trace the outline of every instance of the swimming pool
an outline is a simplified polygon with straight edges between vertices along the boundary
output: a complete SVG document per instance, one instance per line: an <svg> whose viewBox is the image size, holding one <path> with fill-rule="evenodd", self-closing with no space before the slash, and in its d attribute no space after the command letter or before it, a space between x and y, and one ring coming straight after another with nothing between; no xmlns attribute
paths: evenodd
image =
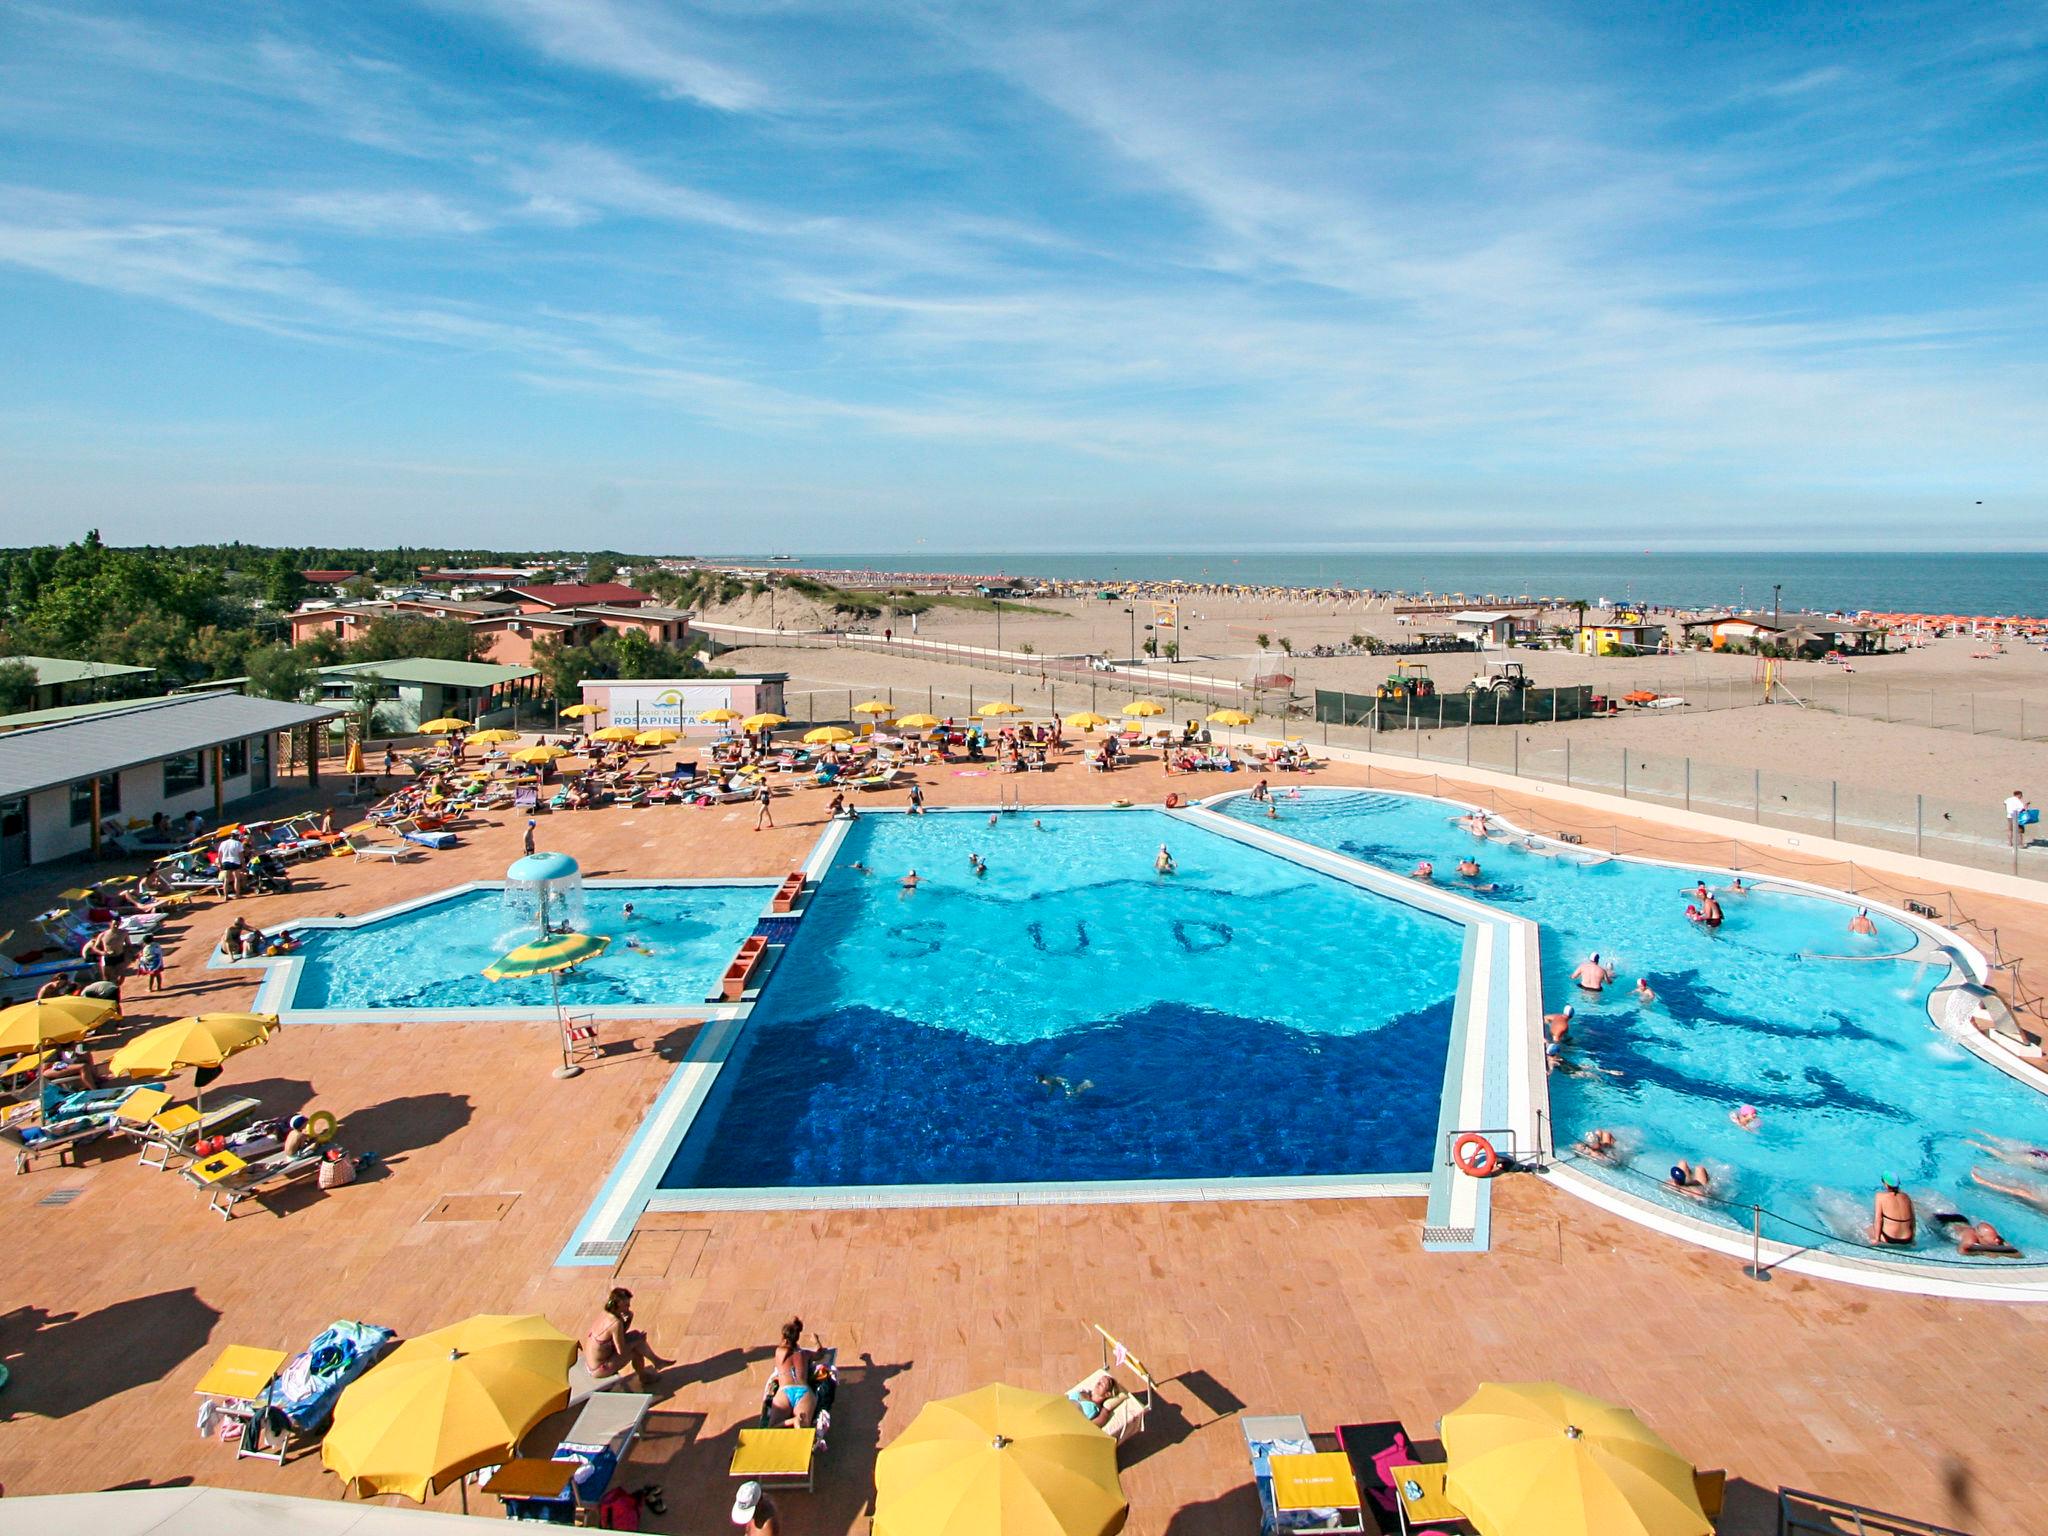
<svg viewBox="0 0 2048 1536"><path fill-rule="evenodd" d="M873 815L853 823L737 1043L659 1183L665 1191L1261 1178L1427 1172L1432 1166L1463 936L1460 924L1150 810L1095 811L985 817L979 814ZM1171 846L1179 872L1154 873L1159 844ZM906 895L898 881L914 868L921 883Z"/></svg>
<svg viewBox="0 0 2048 1536"><path fill-rule="evenodd" d="M262 1005L285 1014L411 1012L440 1015L452 1012L551 1008L554 994L548 978L493 982L480 974L490 962L533 937L533 920L508 907L503 889L495 884L459 890L369 918L293 924L303 948L284 966L277 997L264 996ZM772 882L717 884L678 882L636 883L586 882L581 928L614 938L607 953L561 976L561 1004L571 1010L701 1010L702 1000L715 991L721 971L766 908Z"/></svg>
<svg viewBox="0 0 2048 1536"><path fill-rule="evenodd" d="M1913 1194L1922 1215L1917 1257L1958 1257L1928 1213L1955 1209L1993 1222L2034 1261L2048 1256L2048 1213L1972 1181L1974 1167L2048 1195L2048 1182L1988 1157L1965 1139L1978 1130L2048 1148L2048 1098L1979 1060L1932 1025L1926 1001L1951 964L1915 930L1880 914L1873 938L1848 933L1853 901L1775 885L1724 900L1726 924L1714 934L1685 918L1694 878L1725 887L1727 878L1502 835L1483 845L1452 823L1464 807L1425 797L1356 790L1304 790L1268 809L1237 796L1214 811L1404 875L1426 858L1454 889L1456 860L1476 850L1483 872L1475 897L1539 922L1546 1009L1575 1004L1572 1057L1583 1070L1549 1078L1556 1144L1562 1149L1596 1126L1614 1130L1628 1159L1622 1170L1581 1159L1574 1165L1643 1198L1748 1230L1752 1202L1765 1206L1764 1235L1784 1242L1859 1250L1878 1176L1891 1173ZM1662 1186L1664 1171L1679 1158L1706 1163L1725 1205L1698 1202ZM1596 949L1619 969L1617 986L1595 1000L1572 984L1571 970ZM1729 1118L1745 1102L1761 1111L1756 1130L1743 1130ZM1647 977L1657 999L1645 1005L1629 995L1637 977Z"/></svg>

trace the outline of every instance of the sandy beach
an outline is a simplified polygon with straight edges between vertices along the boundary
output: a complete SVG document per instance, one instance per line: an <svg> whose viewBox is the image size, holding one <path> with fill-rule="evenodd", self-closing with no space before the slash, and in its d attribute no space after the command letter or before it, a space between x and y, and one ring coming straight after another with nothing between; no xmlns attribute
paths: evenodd
<svg viewBox="0 0 2048 1536"><path fill-rule="evenodd" d="M1977 807L1994 805L2016 786L2038 799L2048 790L2048 650L1954 636L1837 666L1815 661L1783 662L1767 705L1756 657L1700 652L1632 657L1590 657L1560 650L1505 652L1541 687L1586 684L1615 698L1639 688L1689 699L1684 707L1626 710L1617 716L1521 728L1526 747L1588 746L1681 757ZM1046 658L1083 655L1129 660L1133 640L1175 633L1182 658L1173 664L1146 657L1147 668L1177 678L1243 685L1279 675L1293 681L1263 697L1311 703L1317 688L1370 695L1391 669L1391 658L1362 654L1316 657L1300 653L1367 635L1395 643L1422 629L1447 630L1448 618L1429 616L1404 626L1385 601L1207 597L1182 603L1174 631L1154 604L1059 598L1001 605L1000 647ZM829 648L811 642L778 646L748 645L719 658L723 668L787 672L793 703L831 711L830 691L929 693L932 706L965 713L968 700L1008 696L1033 707L1116 709L1112 675L1048 668L1044 684L1025 670L962 663L873 644ZM941 607L917 617L916 640L977 647L998 645L998 616L986 610ZM1502 652L1461 652L1421 657L1441 690L1456 691ZM835 621L815 604L783 593L774 616L790 632ZM707 621L768 626L769 606L759 597L706 614ZM886 615L862 627L907 643L914 635L908 617ZM1573 621L1567 610L1545 616L1545 624Z"/></svg>

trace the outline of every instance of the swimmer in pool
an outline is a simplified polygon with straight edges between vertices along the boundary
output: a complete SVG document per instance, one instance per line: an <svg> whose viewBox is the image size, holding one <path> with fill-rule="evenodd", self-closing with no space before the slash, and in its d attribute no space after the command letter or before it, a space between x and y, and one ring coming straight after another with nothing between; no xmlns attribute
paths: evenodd
<svg viewBox="0 0 2048 1536"><path fill-rule="evenodd" d="M632 922L635 917L635 909L633 903L628 902L623 905L622 912L622 919L626 922Z"/></svg>
<svg viewBox="0 0 2048 1536"><path fill-rule="evenodd" d="M2048 1180L1982 1165L1972 1168L1971 1177L1976 1184L2048 1212Z"/></svg>
<svg viewBox="0 0 2048 1536"><path fill-rule="evenodd" d="M1597 995L1614 979L1613 969L1602 963L1599 953L1595 952L1572 972L1572 980L1583 990Z"/></svg>
<svg viewBox="0 0 2048 1536"><path fill-rule="evenodd" d="M1428 882L1433 881L1434 875L1433 864L1429 861L1425 860L1418 863L1411 872L1411 877L1419 881Z"/></svg>
<svg viewBox="0 0 2048 1536"><path fill-rule="evenodd" d="M863 875L871 875L873 871L861 861L856 860L849 864L848 869Z"/></svg>
<svg viewBox="0 0 2048 1536"><path fill-rule="evenodd" d="M1554 1042L1562 1042L1568 1033L1572 1021L1575 1015L1575 1006L1567 1005L1561 1012L1544 1014L1544 1023L1548 1039Z"/></svg>
<svg viewBox="0 0 2048 1536"><path fill-rule="evenodd" d="M978 877L985 877L987 870L987 864L978 853L970 853L969 860L972 871Z"/></svg>
<svg viewBox="0 0 2048 1536"><path fill-rule="evenodd" d="M1155 858L1155 872L1161 875L1171 875L1175 873L1177 868L1175 861L1166 844L1162 843Z"/></svg>
<svg viewBox="0 0 2048 1536"><path fill-rule="evenodd" d="M1733 878L1731 885L1725 894L1736 896L1745 896L1750 893L1750 888L1745 885L1741 877L1738 875Z"/></svg>
<svg viewBox="0 0 2048 1536"><path fill-rule="evenodd" d="M1859 908L1848 924L1848 930L1851 934L1861 936L1875 936L1878 931L1874 922L1869 916L1866 908Z"/></svg>
<svg viewBox="0 0 2048 1536"><path fill-rule="evenodd" d="M1710 892L1704 898L1699 911L1699 923L1710 929L1717 929L1724 922L1724 914L1717 899Z"/></svg>
<svg viewBox="0 0 2048 1536"><path fill-rule="evenodd" d="M1754 1105L1745 1103L1730 1113L1730 1120L1736 1126L1747 1131L1755 1131L1760 1124L1760 1114Z"/></svg>
<svg viewBox="0 0 2048 1536"><path fill-rule="evenodd" d="M1953 1212L1938 1212L1933 1218L1955 1241L1959 1252L1965 1255L2019 1256L2020 1252L1991 1222L1972 1222L1967 1216Z"/></svg>
<svg viewBox="0 0 2048 1536"><path fill-rule="evenodd" d="M998 823L998 815L995 813L991 813L988 819L988 826L995 827Z"/></svg>
<svg viewBox="0 0 2048 1536"><path fill-rule="evenodd" d="M1044 826L1042 820L1035 818L1033 824L1035 830L1043 831L1048 830Z"/></svg>
<svg viewBox="0 0 2048 1536"><path fill-rule="evenodd" d="M2039 1172L2048 1172L2048 1149L2013 1139L1978 1132L1965 1138L1966 1143L1983 1151L2005 1163Z"/></svg>
<svg viewBox="0 0 2048 1536"><path fill-rule="evenodd" d="M1619 1156L1616 1138L1610 1130L1596 1128L1587 1132L1579 1141L1579 1149L1586 1155L1606 1161L1613 1161Z"/></svg>
<svg viewBox="0 0 2048 1536"><path fill-rule="evenodd" d="M1036 1076L1037 1083L1042 1087L1058 1091L1066 1098L1071 1099L1093 1087L1092 1080L1085 1079L1077 1085L1061 1076L1039 1072Z"/></svg>
<svg viewBox="0 0 2048 1536"><path fill-rule="evenodd" d="M1477 861L1469 857L1459 859L1457 866L1457 872L1460 877L1469 880L1477 880L1481 874L1481 868Z"/></svg>
<svg viewBox="0 0 2048 1536"><path fill-rule="evenodd" d="M1696 901L1703 903L1710 899L1711 893L1706 883L1702 880L1696 884L1692 894Z"/></svg>
<svg viewBox="0 0 2048 1536"><path fill-rule="evenodd" d="M1639 977L1632 994L1642 1004L1654 1004L1658 998L1650 985L1647 977Z"/></svg>
<svg viewBox="0 0 2048 1536"><path fill-rule="evenodd" d="M917 888L920 883L920 878L916 870L912 869L899 882L901 893L906 896Z"/></svg>
<svg viewBox="0 0 2048 1536"><path fill-rule="evenodd" d="M1883 1175L1873 1202L1872 1240L1882 1246L1911 1246L1916 1234L1916 1217L1912 1200L1889 1175Z"/></svg>
<svg viewBox="0 0 2048 1536"><path fill-rule="evenodd" d="M1676 1189L1696 1198L1704 1198L1710 1186L1710 1173L1704 1165L1695 1165L1681 1159L1670 1168L1669 1183Z"/></svg>

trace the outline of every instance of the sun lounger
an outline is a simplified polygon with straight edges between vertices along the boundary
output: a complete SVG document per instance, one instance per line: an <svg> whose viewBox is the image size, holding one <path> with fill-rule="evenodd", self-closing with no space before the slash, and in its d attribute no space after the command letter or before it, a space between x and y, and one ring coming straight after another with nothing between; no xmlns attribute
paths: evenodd
<svg viewBox="0 0 2048 1536"><path fill-rule="evenodd" d="M38 987L53 977L80 970L92 968L92 962L73 956L21 964L5 953L5 948L14 939L14 930L0 933L0 981L26 981Z"/></svg>
<svg viewBox="0 0 2048 1536"><path fill-rule="evenodd" d="M0 1143L13 1151L17 1176L44 1157L73 1158L80 1147L114 1135L131 1123L141 1123L164 1108L169 1096L159 1085L137 1085L75 1093L46 1106L41 1124L0 1126Z"/></svg>
<svg viewBox="0 0 2048 1536"><path fill-rule="evenodd" d="M597 1394L610 1391L620 1386L627 1380L629 1373L624 1371L601 1377L593 1375L579 1353L571 1364L568 1375L569 1399L568 1406L576 1406Z"/></svg>
<svg viewBox="0 0 2048 1536"><path fill-rule="evenodd" d="M654 1401L651 1393L611 1393L589 1400L551 1457L550 1465L560 1468L561 1477L555 1493L538 1495L503 1493L505 1513L508 1519L570 1525L579 1510L594 1510L607 1493L643 1429ZM484 1491L492 1491L495 1476L484 1484Z"/></svg>
<svg viewBox="0 0 2048 1536"><path fill-rule="evenodd" d="M316 1176L329 1148L317 1143L289 1155L280 1151L246 1161L233 1152L222 1152L190 1163L180 1172L185 1181L209 1192L209 1209L229 1221L240 1202L253 1199L260 1204L269 1197Z"/></svg>
<svg viewBox="0 0 2048 1536"><path fill-rule="evenodd" d="M251 1427L237 1447L237 1458L252 1457L283 1463L293 1451L318 1440L326 1431L341 1392L379 1360L395 1343L395 1334L388 1328L345 1320L334 1323L317 1335L306 1349L283 1366L253 1402Z"/></svg>
<svg viewBox="0 0 2048 1536"><path fill-rule="evenodd" d="M423 828L415 819L405 819L393 824L393 828L404 841L435 850L446 850L456 846L457 838L452 831Z"/></svg>
<svg viewBox="0 0 2048 1536"><path fill-rule="evenodd" d="M1382 1533L1398 1527L1401 1502L1393 1484L1391 1468L1416 1460L1400 1421L1378 1421L1370 1423L1342 1425L1337 1428L1338 1443L1350 1462L1354 1478L1365 1501L1365 1509Z"/></svg>
<svg viewBox="0 0 2048 1536"><path fill-rule="evenodd" d="M354 855L355 861L380 858L396 861L422 856L418 848L408 843L373 843L362 841L350 833L345 839L346 846Z"/></svg>
<svg viewBox="0 0 2048 1536"><path fill-rule="evenodd" d="M188 1104L165 1109L131 1131L140 1144L139 1161L143 1166L167 1171L171 1156L192 1157L192 1149L197 1142L228 1131L253 1115L260 1103L255 1098L241 1098L202 1111Z"/></svg>
<svg viewBox="0 0 2048 1536"><path fill-rule="evenodd" d="M910 776L905 771L899 768L892 767L884 771L849 780L851 787L863 791L885 790L895 788Z"/></svg>
<svg viewBox="0 0 2048 1536"><path fill-rule="evenodd" d="M1107 1376L1123 1395L1113 1398L1109 1416L1089 1421L1120 1445L1141 1430L1152 1405L1155 1383L1144 1363L1099 1325L1090 1324L1101 1342L1102 1364L1069 1390L1068 1397L1078 1400L1089 1395L1099 1379ZM1138 1388L1126 1390L1118 1372L1136 1380Z"/></svg>
<svg viewBox="0 0 2048 1536"><path fill-rule="evenodd" d="M1245 1415L1239 1420L1260 1504L1262 1536L1295 1531L1360 1533L1368 1530L1362 1510L1363 1501L1350 1474L1349 1462L1342 1453L1318 1453L1301 1415Z"/></svg>

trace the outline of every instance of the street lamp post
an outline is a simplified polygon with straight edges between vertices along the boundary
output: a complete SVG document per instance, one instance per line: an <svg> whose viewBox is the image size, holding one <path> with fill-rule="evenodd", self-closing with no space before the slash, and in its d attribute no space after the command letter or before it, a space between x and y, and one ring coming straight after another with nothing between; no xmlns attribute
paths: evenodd
<svg viewBox="0 0 2048 1536"><path fill-rule="evenodd" d="M1773 621L1776 626L1780 621L1780 602L1781 584L1773 583Z"/></svg>
<svg viewBox="0 0 2048 1536"><path fill-rule="evenodd" d="M995 647L998 652L1002 651L1000 628L1000 599L991 597L991 601L995 616Z"/></svg>
<svg viewBox="0 0 2048 1536"><path fill-rule="evenodd" d="M1130 620L1130 646L1129 653L1134 663L1138 653L1136 638L1136 613L1134 605L1124 610Z"/></svg>

